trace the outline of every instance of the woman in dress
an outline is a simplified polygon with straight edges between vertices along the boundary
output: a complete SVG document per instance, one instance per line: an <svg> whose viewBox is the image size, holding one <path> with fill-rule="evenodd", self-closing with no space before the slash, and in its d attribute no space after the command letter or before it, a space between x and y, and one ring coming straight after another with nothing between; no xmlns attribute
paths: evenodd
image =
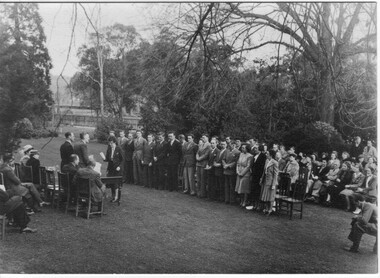
<svg viewBox="0 0 380 278"><path fill-rule="evenodd" d="M278 163L275 159L276 153L272 150L267 151L267 158L263 175L261 179L261 184L262 188L261 195L261 200L265 205L264 213L268 213L268 217L272 213L273 209L273 203L275 199L276 190L278 183Z"/></svg>
<svg viewBox="0 0 380 278"><path fill-rule="evenodd" d="M237 162L237 166L236 170L237 176L235 191L241 196L241 199L240 206L244 207L247 205L247 201L248 195L250 192L250 177L251 173L250 170L253 156L250 152L248 144L244 143L241 146L241 152L239 156L239 158Z"/></svg>

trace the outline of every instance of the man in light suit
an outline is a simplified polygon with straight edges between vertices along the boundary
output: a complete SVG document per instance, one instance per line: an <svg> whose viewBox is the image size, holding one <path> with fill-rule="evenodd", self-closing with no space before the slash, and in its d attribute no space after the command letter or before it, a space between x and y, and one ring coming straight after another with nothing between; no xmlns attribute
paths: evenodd
<svg viewBox="0 0 380 278"><path fill-rule="evenodd" d="M108 139L109 144L107 149L105 158L104 162L108 162L107 171L107 177L109 177L120 176L121 172L121 164L123 159L121 150L119 146L117 146L117 140L115 137L111 136ZM112 197L111 202L115 202L117 201L116 190L118 185L116 184L110 184L108 185L111 189Z"/></svg>
<svg viewBox="0 0 380 278"><path fill-rule="evenodd" d="M174 132L170 131L169 133L168 131L168 139L169 139L166 150L167 156L167 168L168 184L168 188L170 192L173 191L177 191L178 183L178 169L182 153L181 144L176 138L175 140L175 136Z"/></svg>
<svg viewBox="0 0 380 278"><path fill-rule="evenodd" d="M61 168L62 170L63 166L69 163L70 163L70 157L73 153L74 155L74 148L73 144L75 136L74 135L72 132L66 132L65 135L66 141L62 144L60 148L61 162Z"/></svg>
<svg viewBox="0 0 380 278"><path fill-rule="evenodd" d="M139 130L137 131L136 132L136 137L134 141L133 163L133 168L134 184L138 185L142 185L143 181L143 172L142 165L143 153L143 149L147 142L142 136L142 132Z"/></svg>
<svg viewBox="0 0 380 278"><path fill-rule="evenodd" d="M78 143L74 145L74 153L78 155L80 161L79 166L80 168L86 167L89 162L88 152L87 145L89 142L89 134L87 133L80 133L80 138L82 140Z"/></svg>
<svg viewBox="0 0 380 278"><path fill-rule="evenodd" d="M192 134L187 135L188 141L184 146L183 145L182 152L184 171L183 175L184 179L184 184L185 188L183 193L188 194L189 192L191 196L197 195L196 194L195 181L194 177L195 173L195 168L196 158L195 158L198 148L197 144L194 143L194 135Z"/></svg>
<svg viewBox="0 0 380 278"><path fill-rule="evenodd" d="M166 160L166 154L167 142L164 141L164 133L160 132L158 135L156 144L155 144L153 152L154 166L154 180L155 178L154 187L157 189L166 189L165 182Z"/></svg>
<svg viewBox="0 0 380 278"><path fill-rule="evenodd" d="M202 198L206 197L206 176L205 169L207 165L210 152L211 152L211 146L209 142L208 143L208 138L209 138L207 134L204 134L200 140L204 143L203 144L199 146L196 156L196 164L197 186L197 191L198 197Z"/></svg>

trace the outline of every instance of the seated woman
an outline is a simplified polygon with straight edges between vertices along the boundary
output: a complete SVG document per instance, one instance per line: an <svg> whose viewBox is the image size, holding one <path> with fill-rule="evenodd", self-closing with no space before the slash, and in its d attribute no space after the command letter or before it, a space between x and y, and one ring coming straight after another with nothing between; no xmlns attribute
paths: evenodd
<svg viewBox="0 0 380 278"><path fill-rule="evenodd" d="M376 159L372 157L369 157L368 160L367 164L365 166L363 171L365 172L368 168L378 169L377 168Z"/></svg>
<svg viewBox="0 0 380 278"><path fill-rule="evenodd" d="M298 178L299 176L299 165L297 161L296 160L297 155L293 153L290 153L288 157L289 157L289 160L287 164L284 169L284 173L288 173L290 177L291 181L291 184L294 184Z"/></svg>
<svg viewBox="0 0 380 278"><path fill-rule="evenodd" d="M346 162L347 161L351 161L351 159L349 153L347 151L343 151L345 152L342 152L342 163Z"/></svg>
<svg viewBox="0 0 380 278"><path fill-rule="evenodd" d="M326 204L329 205L332 203L336 205L338 204L339 197L339 193L344 190L345 186L351 182L352 178L351 166L351 162L348 161L343 163L342 167L339 171L336 178L334 183L329 185L327 188L327 195Z"/></svg>
<svg viewBox="0 0 380 278"><path fill-rule="evenodd" d="M319 192L320 197L320 201L323 202L324 199L327 203L328 206L330 204L328 199L327 201L327 188L334 185L335 181L337 178L339 170L339 167L337 162L333 162L332 167L329 171L326 176L327 179L322 185Z"/></svg>
<svg viewBox="0 0 380 278"><path fill-rule="evenodd" d="M336 151L332 151L331 155L330 156L330 160L328 161L328 165L330 168L334 168L334 164L335 162L338 166L339 169L340 165L341 164L339 159L338 158L338 153Z"/></svg>
<svg viewBox="0 0 380 278"><path fill-rule="evenodd" d="M346 206L346 211L350 211L351 209L352 195L356 192L357 188L361 186L362 185L365 178L364 174L363 173L359 171L359 167L354 166L350 166L353 173L351 183L345 186L345 189L338 194L343 198L344 198Z"/></svg>

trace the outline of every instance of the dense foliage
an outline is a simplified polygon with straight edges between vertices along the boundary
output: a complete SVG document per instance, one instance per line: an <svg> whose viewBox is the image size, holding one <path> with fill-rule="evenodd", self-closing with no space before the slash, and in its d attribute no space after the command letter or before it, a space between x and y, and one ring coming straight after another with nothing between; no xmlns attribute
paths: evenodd
<svg viewBox="0 0 380 278"><path fill-rule="evenodd" d="M34 3L13 3L0 5L0 80L0 153L14 150L19 145L21 134L21 129L16 129L18 121L26 117L32 122L34 127L40 128L44 127L45 123L48 119L52 102L51 90L49 90L50 80L49 71L51 68L50 58L45 43L46 38L41 24L42 20L38 12L38 6Z"/></svg>

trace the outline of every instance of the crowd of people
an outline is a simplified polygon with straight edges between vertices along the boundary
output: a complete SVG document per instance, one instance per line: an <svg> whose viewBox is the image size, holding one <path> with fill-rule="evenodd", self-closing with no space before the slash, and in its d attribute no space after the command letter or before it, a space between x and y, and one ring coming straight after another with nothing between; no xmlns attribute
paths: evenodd
<svg viewBox="0 0 380 278"><path fill-rule="evenodd" d="M177 191L180 187L183 194L231 204L236 204L248 210L259 211L270 216L275 209L273 205L278 187L282 177L286 176L290 181L290 185L294 184L299 178L301 170L305 172L306 184L305 200L328 206L339 206L356 214L360 214L360 202L375 204L377 200L377 151L369 139L365 147L358 136L351 147L340 155L335 151L328 153L297 154L295 148L291 146L287 151L282 144L272 144L270 148L264 143L259 143L255 138L243 142L236 138L227 137L221 138L214 136L210 138L207 134L203 134L197 144L193 134L175 136L175 132L149 134L144 138L141 130L125 135L124 131L120 131L118 138L112 130L107 138L108 143L106 154L101 153L102 160L107 163L107 176L122 176L124 184L133 184L159 190ZM97 202L103 200L106 190L100 179L100 165L88 151L89 133L80 133L80 142L74 143L75 135L68 131L65 135L66 140L60 148L61 160L61 172L68 173L71 181L71 190L75 192L75 180L79 177L90 178L92 186L92 198ZM4 164L0 168L4 176L5 184L9 197L16 196L24 198L26 206L35 211L45 203L40 198L37 186L38 182L39 154L31 145L23 148L24 155L19 162L33 167L33 183L23 184L14 175L12 167L13 155L4 156ZM117 185L110 185L112 196L110 201L114 203L117 199ZM21 227L25 230L25 223Z"/></svg>

